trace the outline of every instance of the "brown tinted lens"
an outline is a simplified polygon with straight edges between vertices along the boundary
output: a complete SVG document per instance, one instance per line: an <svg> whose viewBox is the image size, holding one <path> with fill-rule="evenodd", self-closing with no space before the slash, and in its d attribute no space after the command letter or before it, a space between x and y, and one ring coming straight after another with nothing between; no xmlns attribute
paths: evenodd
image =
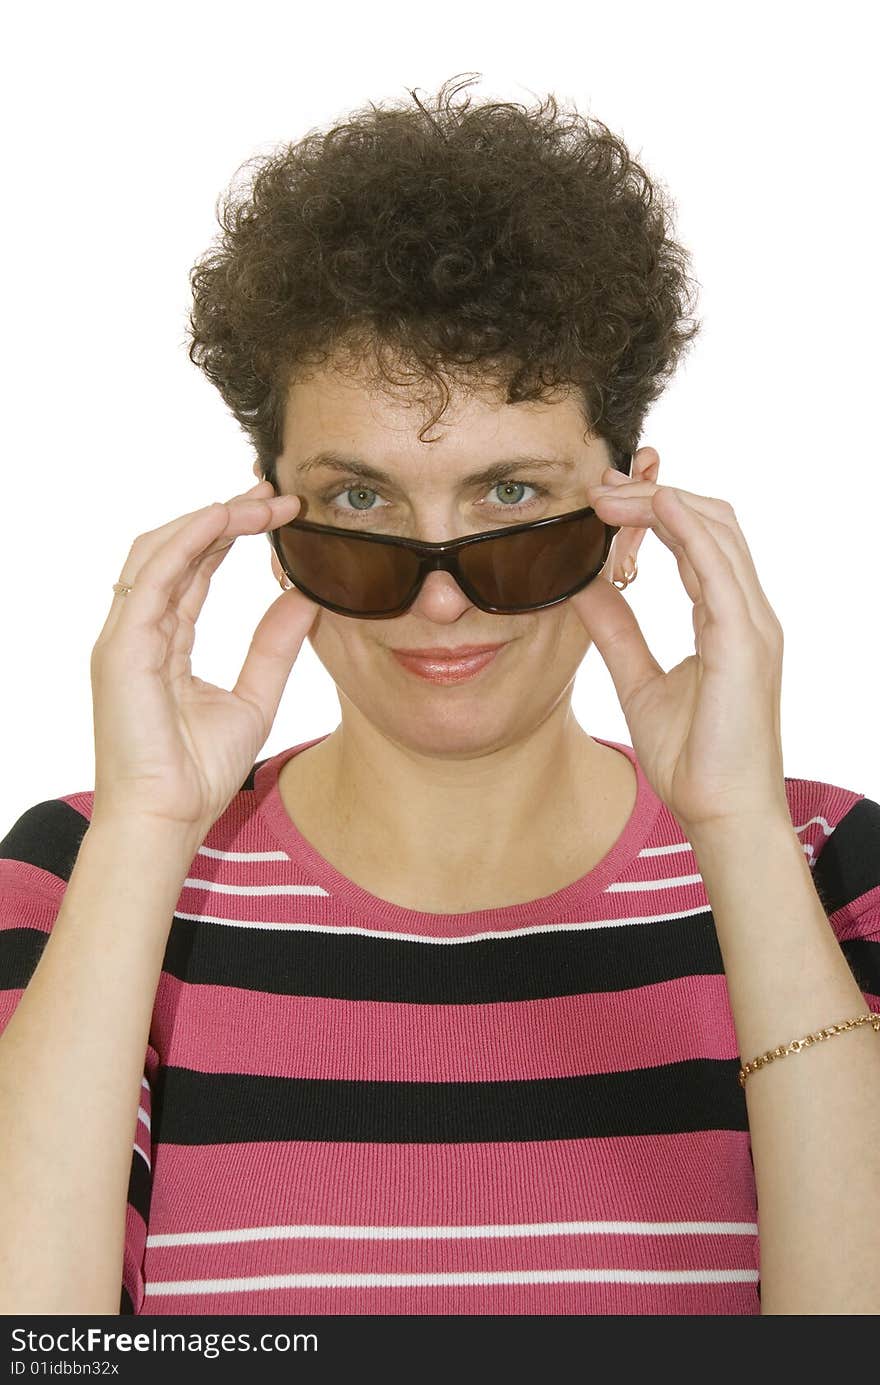
<svg viewBox="0 0 880 1385"><path fill-rule="evenodd" d="M382 613L396 610L409 595L418 574L418 559L414 554L393 545L374 542L356 535L316 533L297 526L295 521L278 529L278 539L294 582L321 599L353 613Z"/></svg>
<svg viewBox="0 0 880 1385"><path fill-rule="evenodd" d="M606 531L602 521L592 513L579 518L478 542L465 547L459 554L462 573L473 589L488 605L498 608L523 608L536 607L571 594L600 571L605 557Z"/></svg>

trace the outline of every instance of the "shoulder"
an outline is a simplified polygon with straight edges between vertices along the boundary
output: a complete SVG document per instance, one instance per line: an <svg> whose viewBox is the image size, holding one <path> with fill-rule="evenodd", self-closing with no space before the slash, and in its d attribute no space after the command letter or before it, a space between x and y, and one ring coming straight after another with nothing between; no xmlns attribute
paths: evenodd
<svg viewBox="0 0 880 1385"><path fill-rule="evenodd" d="M880 802L860 791L821 781L787 777L785 783L792 821L813 872L814 885L840 939L880 933Z"/></svg>
<svg viewBox="0 0 880 1385"><path fill-rule="evenodd" d="M89 805L80 801L87 796L74 794L33 804L24 811L0 839L0 1033L6 1026L33 974L49 936L53 928L85 833L90 821Z"/></svg>
<svg viewBox="0 0 880 1385"><path fill-rule="evenodd" d="M53 895L62 893L70 878L83 839L90 824L94 791L84 791L42 801L27 808L0 838L0 891L19 890Z"/></svg>
<svg viewBox="0 0 880 1385"><path fill-rule="evenodd" d="M14 891L60 900L73 872L82 842L91 823L94 801L94 788L52 798L30 805L0 836L0 896ZM249 800L253 795L256 773L266 762L266 758L255 762L226 811L230 811L243 795ZM0 835L5 827L0 824Z"/></svg>

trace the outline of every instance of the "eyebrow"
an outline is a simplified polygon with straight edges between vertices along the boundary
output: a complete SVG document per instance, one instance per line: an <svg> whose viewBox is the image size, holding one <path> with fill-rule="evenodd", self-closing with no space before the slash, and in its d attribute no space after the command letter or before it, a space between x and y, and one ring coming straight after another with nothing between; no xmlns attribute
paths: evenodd
<svg viewBox="0 0 880 1385"><path fill-rule="evenodd" d="M571 472L578 464L571 458L548 458L523 455L492 464L461 479L460 484L466 486L481 484L490 485L506 478L512 473L528 468ZM393 486L399 484L395 477L357 458L326 449L309 457L297 465L296 471L299 475L321 468L357 475L363 479Z"/></svg>

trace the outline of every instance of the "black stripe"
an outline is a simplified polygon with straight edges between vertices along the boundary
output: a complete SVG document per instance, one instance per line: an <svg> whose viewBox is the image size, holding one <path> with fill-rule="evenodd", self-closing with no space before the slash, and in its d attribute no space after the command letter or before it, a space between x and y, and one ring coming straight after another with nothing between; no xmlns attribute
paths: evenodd
<svg viewBox="0 0 880 1385"><path fill-rule="evenodd" d="M473 1004L548 998L560 995L597 993L653 984L680 976L723 974L722 960L709 914L687 919L611 930L614 945L602 941L597 930L458 945L412 944L354 936L223 928L175 919L164 960L164 972L188 983L221 985L278 994L436 1004ZM0 989L23 989L29 982L49 935L37 928L0 929ZM862 991L880 996L880 943L855 938L839 944Z"/></svg>
<svg viewBox="0 0 880 1385"><path fill-rule="evenodd" d="M604 992L651 984L681 976L723 974L722 959L708 914L687 919L613 930L615 946L603 945L597 930L459 945L426 945L342 935L224 929L175 919L164 962L166 973L193 984L218 984L282 994L421 1003L483 1003ZM31 927L0 930L0 989L23 989L29 982L49 935ZM880 996L880 942L851 938L839 944L862 991Z"/></svg>
<svg viewBox="0 0 880 1385"><path fill-rule="evenodd" d="M27 986L48 940L49 934L35 927L0 929L0 990L23 989Z"/></svg>
<svg viewBox="0 0 880 1385"><path fill-rule="evenodd" d="M127 1288L123 1285L121 1291L119 1315L134 1315L134 1307L133 1302Z"/></svg>
<svg viewBox="0 0 880 1385"><path fill-rule="evenodd" d="M48 872L65 882L69 881L82 841L89 826L89 820L64 801L53 799L33 805L22 814L0 843L0 859L8 859L29 864Z"/></svg>
<svg viewBox="0 0 880 1385"><path fill-rule="evenodd" d="M703 1130L747 1130L745 1096L737 1081L739 1060L698 1059L632 1071L553 1079L449 1083L293 1079L222 1073L210 1074L177 1067L161 1067L156 1079L153 1124L153 1141L186 1145L267 1141L328 1141L394 1143L454 1143L527 1141L676 1133Z"/></svg>
<svg viewBox="0 0 880 1385"><path fill-rule="evenodd" d="M133 1150L127 1197L127 1201L141 1216L145 1223L149 1223L149 1216L151 1196L151 1173L140 1153Z"/></svg>
<svg viewBox="0 0 880 1385"><path fill-rule="evenodd" d="M844 941L840 944L856 980L862 992L880 997L880 943L864 939L852 939Z"/></svg>
<svg viewBox="0 0 880 1385"><path fill-rule="evenodd" d="M723 967L712 915L707 911L684 918L646 924L550 931L467 943L427 943L293 928L259 929L174 919L162 965L168 973L190 983L232 986L275 994L411 1003L478 1004L627 989L690 975L723 973Z"/></svg>
<svg viewBox="0 0 880 1385"><path fill-rule="evenodd" d="M166 973L190 984L215 984L275 994L412 1003L477 1004L626 989L690 975L723 973L723 965L711 915L707 912L684 919L606 929L565 930L462 944L416 943L342 933L228 927L174 918L162 966ZM29 982L49 935L38 929L31 927L0 930L0 987L24 988Z"/></svg>
<svg viewBox="0 0 880 1385"><path fill-rule="evenodd" d="M818 853L813 872L813 879L827 913L834 912L880 884L880 804L871 799L862 798L845 814Z"/></svg>

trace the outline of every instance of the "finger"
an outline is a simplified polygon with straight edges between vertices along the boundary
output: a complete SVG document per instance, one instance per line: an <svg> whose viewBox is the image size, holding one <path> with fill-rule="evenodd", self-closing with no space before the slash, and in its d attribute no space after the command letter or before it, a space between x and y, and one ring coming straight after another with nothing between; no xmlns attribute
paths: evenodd
<svg viewBox="0 0 880 1385"><path fill-rule="evenodd" d="M125 598L116 628L123 635L156 628L168 609L171 593L189 567L220 539L234 538L241 534L262 532L271 522L282 523L290 514L297 497L288 496L271 499L249 498L209 507L188 524L173 532L166 542L150 554L137 573L133 583L133 588ZM137 540L132 552L137 556Z"/></svg>
<svg viewBox="0 0 880 1385"><path fill-rule="evenodd" d="M228 555L238 535L233 533L223 535L190 563L180 577L172 591L169 604L174 605L184 620L195 623L204 605L213 575ZM284 505L282 516L274 518L265 528L266 532L293 518L299 509L299 497L291 497L298 502L294 505ZM268 501L280 501L282 497L267 496Z"/></svg>
<svg viewBox="0 0 880 1385"><path fill-rule="evenodd" d="M646 684L665 672L650 652L633 610L621 592L601 576L569 599L609 670L621 707L626 714L631 701Z"/></svg>
<svg viewBox="0 0 880 1385"><path fill-rule="evenodd" d="M213 576L234 545L234 540L226 540L220 548L215 545L210 557L199 558L192 564L173 590L168 607L160 623L160 629L167 638L168 646L165 661L169 679L173 681L181 677L189 677L191 673L190 661L195 641L197 621L207 596Z"/></svg>
<svg viewBox="0 0 880 1385"><path fill-rule="evenodd" d="M106 644L122 622L126 611L134 600L138 567L143 565L147 560L145 555L161 546L161 535L194 533L204 536L203 547L219 531L221 522L220 505L215 503L189 515L181 517L158 530L145 533L134 540L129 551L119 582L129 587L127 593L115 592L107 617L95 645L96 651Z"/></svg>
<svg viewBox="0 0 880 1385"><path fill-rule="evenodd" d="M243 500L253 498L271 500L277 498L274 494L274 489L269 481L263 480L247 491L232 498L234 500ZM202 557L207 557L216 551L223 552L233 540L224 540L208 549ZM228 500L227 505L233 502Z"/></svg>
<svg viewBox="0 0 880 1385"><path fill-rule="evenodd" d="M712 526L715 538L726 555L740 583L754 624L767 633L778 623L775 613L761 585L753 558L732 506L726 500L698 495L680 488L660 487L647 482L624 483L620 504L617 491L613 494L611 507L601 504L606 497L595 495L597 513L611 522L619 522L628 527L652 527L664 543L671 547L666 529L651 521L654 493L672 490L686 505L699 514ZM630 504L628 497L637 497L641 505Z"/></svg>
<svg viewBox="0 0 880 1385"><path fill-rule="evenodd" d="M727 557L745 598L753 625L767 638L774 638L779 626L779 622L760 582L751 552L732 507L727 501L701 496L692 496L690 492L677 491L685 505L700 515Z"/></svg>
<svg viewBox="0 0 880 1385"><path fill-rule="evenodd" d="M217 541L190 562L172 592L173 609L181 624L193 630L203 608L214 574L232 550L236 538L248 534L267 532L294 517L299 508L299 497L266 497L273 511L267 522L251 515L247 520L247 526L236 533L229 528ZM189 649L193 646L194 632L189 641Z"/></svg>
<svg viewBox="0 0 880 1385"><path fill-rule="evenodd" d="M274 723L284 689L305 637L322 608L293 586L273 602L257 626L233 693L258 708L267 731Z"/></svg>
<svg viewBox="0 0 880 1385"><path fill-rule="evenodd" d="M701 595L708 615L733 629L758 624L764 618L759 616L755 596L750 608L748 592L749 576L740 556L731 556L730 545L722 546L724 526L697 511L672 487L656 487L654 494L625 499L621 497L595 497L595 511L609 522L627 526L652 528L662 542L674 552L683 548L699 583Z"/></svg>
<svg viewBox="0 0 880 1385"><path fill-rule="evenodd" d="M130 550L130 556L134 554L136 548L145 548L149 554L194 519L213 507L205 506L178 517L138 537ZM272 497L273 489L268 481L261 481L246 491L232 497L225 502L214 502L215 506L224 504L229 505L239 500L252 499L267 499ZM125 572L120 581L130 586L134 583L136 574L127 562Z"/></svg>
<svg viewBox="0 0 880 1385"><path fill-rule="evenodd" d="M705 598L694 608L694 630L697 651L705 668L723 670L727 676L737 669L750 678L756 670L776 678L781 654L781 628L771 608L756 600L757 584L742 583L741 571L723 537L729 526L697 512L686 501L675 498L682 520L681 527ZM736 660L731 659L731 649L736 651Z"/></svg>
<svg viewBox="0 0 880 1385"><path fill-rule="evenodd" d="M141 550L157 547L172 534L179 531L199 517L207 513L212 507L206 506L177 518L158 528L139 536L131 546L119 580L122 585L133 587L137 572L135 564ZM124 602L131 593L115 593L107 618L98 638L99 643L104 641L112 632L118 621ZM260 498L273 490L269 482L263 480L235 499L250 497Z"/></svg>

